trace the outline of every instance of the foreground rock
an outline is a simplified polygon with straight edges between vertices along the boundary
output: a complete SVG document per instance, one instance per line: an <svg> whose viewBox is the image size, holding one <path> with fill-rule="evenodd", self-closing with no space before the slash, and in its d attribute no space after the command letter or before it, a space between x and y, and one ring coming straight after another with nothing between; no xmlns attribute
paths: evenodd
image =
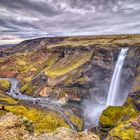
<svg viewBox="0 0 140 140"><path fill-rule="evenodd" d="M116 139L123 140L139 140L140 138L140 115L138 116L132 116L134 117L124 122L122 122L116 127L110 131L108 136L107 139L108 140L118 140Z"/></svg>
<svg viewBox="0 0 140 140"><path fill-rule="evenodd" d="M46 133L39 136L28 137L28 140L99 140L99 139L95 134L88 132L90 133L78 132L78 133L73 131L69 129L64 128L60 128L54 133L46 134L48 133Z"/></svg>
<svg viewBox="0 0 140 140"><path fill-rule="evenodd" d="M29 131L27 131L27 126L25 122L26 122L25 120L21 119L22 118L16 116L11 113L8 113L0 117L0 140L14 140L19 139L26 135L29 135Z"/></svg>
<svg viewBox="0 0 140 140"><path fill-rule="evenodd" d="M105 110L103 112L100 118L100 127L99 125L100 137L101 139L114 140L139 140L140 138L140 114L133 106L133 104L129 104L130 102L131 101L127 101L127 102L124 106L120 107L114 107L116 106L109 107Z"/></svg>
<svg viewBox="0 0 140 140"><path fill-rule="evenodd" d="M99 140L99 139L95 134L88 132L87 133L81 132L75 132L69 129L65 128L61 128L57 129L54 133L50 133L38 134L33 133L33 128L31 123L26 120L22 118L12 114L13 113L6 113L6 114L0 117L0 140L19 140L17 139L24 140L60 140L64 139L69 140Z"/></svg>

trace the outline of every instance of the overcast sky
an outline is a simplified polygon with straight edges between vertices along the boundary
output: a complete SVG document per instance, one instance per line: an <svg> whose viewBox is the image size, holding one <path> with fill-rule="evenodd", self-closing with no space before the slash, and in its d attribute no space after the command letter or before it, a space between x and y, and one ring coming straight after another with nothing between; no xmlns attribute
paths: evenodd
<svg viewBox="0 0 140 140"><path fill-rule="evenodd" d="M25 39L40 37L51 36L76 35L82 35L113 34L136 33L140 33L140 0L0 0L0 44L15 43Z"/></svg>

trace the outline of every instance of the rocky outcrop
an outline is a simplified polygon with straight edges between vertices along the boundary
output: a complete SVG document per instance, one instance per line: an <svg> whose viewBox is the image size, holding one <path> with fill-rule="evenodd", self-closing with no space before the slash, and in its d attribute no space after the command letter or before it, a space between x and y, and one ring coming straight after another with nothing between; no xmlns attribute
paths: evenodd
<svg viewBox="0 0 140 140"><path fill-rule="evenodd" d="M140 126L139 122L140 116L139 109L140 111L139 100L140 100L139 96L139 92L135 92L137 93L130 94L127 100L123 106L121 107L111 107L111 106L104 110L101 116L100 117L99 125L98 130L98 134L99 134L101 139L113 140L119 138L117 139L123 140L127 139L130 140L134 139L139 140L140 136L139 126Z"/></svg>
<svg viewBox="0 0 140 140"><path fill-rule="evenodd" d="M120 123L125 121L131 118L131 117L136 115L137 113L136 109L135 111L131 106L124 106L122 107L109 107L103 111L103 112L100 118L99 123L99 131L101 138L105 138L108 134L110 131L111 130L115 127L117 127Z"/></svg>
<svg viewBox="0 0 140 140"><path fill-rule="evenodd" d="M134 117L126 121L122 122L116 127L110 131L106 139L107 140L112 140L116 139L123 140L127 139L128 140L135 140L133 139L138 140L140 139L140 115L135 115L137 116L132 116Z"/></svg>
<svg viewBox="0 0 140 140"><path fill-rule="evenodd" d="M30 123L23 119L19 117L12 114L12 113L8 113L0 117L0 139L3 140L14 140L21 139L25 136L28 136L29 135L29 131L28 130L32 131L32 128L31 123Z"/></svg>

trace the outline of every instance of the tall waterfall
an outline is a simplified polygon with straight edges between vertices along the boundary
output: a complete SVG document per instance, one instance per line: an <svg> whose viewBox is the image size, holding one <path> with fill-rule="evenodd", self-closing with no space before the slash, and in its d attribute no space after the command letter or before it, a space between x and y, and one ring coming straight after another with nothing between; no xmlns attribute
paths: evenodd
<svg viewBox="0 0 140 140"><path fill-rule="evenodd" d="M95 99L90 102L85 102L84 116L85 118L85 124L84 128L90 128L98 126L99 122L99 119L104 109L105 109L109 106L122 106L126 99L127 99L128 93L126 92L120 92L121 84L120 86L122 71L123 65L125 58L127 54L128 48L122 48L119 54L117 62L115 66L115 67L112 78L107 97L107 98L104 102L104 99L102 103L100 99L100 101L96 98L96 94L94 97Z"/></svg>
<svg viewBox="0 0 140 140"><path fill-rule="evenodd" d="M120 51L119 55L115 68L111 82L109 90L107 100L107 104L105 105L110 106L120 106L123 104L118 101L120 99L117 99L118 93L119 95L119 90L121 75L123 65L125 58L127 54L128 48L124 48Z"/></svg>

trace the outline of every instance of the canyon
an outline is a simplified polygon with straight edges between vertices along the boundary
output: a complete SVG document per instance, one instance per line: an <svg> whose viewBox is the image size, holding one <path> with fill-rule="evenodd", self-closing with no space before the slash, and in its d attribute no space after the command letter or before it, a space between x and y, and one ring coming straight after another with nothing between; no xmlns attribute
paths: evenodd
<svg viewBox="0 0 140 140"><path fill-rule="evenodd" d="M53 132L60 127L74 128L77 131L87 130L95 133L102 139L124 139L139 139L140 137L139 123L140 109L140 35L111 35L109 36L90 36L68 37L62 37L42 38L24 41L12 47L8 47L7 49L0 49L0 77L4 79L0 79L0 105L5 107L4 115L8 111L20 116L27 117L28 121L32 121L33 118L23 113L20 113L24 110L31 110L29 113L33 114L32 108L36 112L41 111L40 116L45 111L53 118L59 118L53 122L58 124L53 128L44 129L40 124L41 130L35 125L35 121L32 122L37 132ZM98 109L96 103L102 105L106 104L110 85L115 66L122 48L129 48L122 69L120 79L120 86L119 91L120 97L125 98L124 104L115 107L114 104L109 104L107 108L103 112L99 119L99 124L95 126L94 113L95 115L94 108ZM6 81L11 78L14 78L19 81L18 85L18 89L14 89L10 92L11 84L13 83L5 84L2 80ZM11 98L12 95L10 93L14 93L14 99ZM119 136L121 129L125 130ZM4 93L9 93L10 96L8 96ZM27 101L25 98L32 98ZM126 100L126 93L128 93L128 96ZM49 127L48 122L45 127ZM41 105L45 103L45 107ZM20 111L21 105L22 107L21 112ZM124 126L128 124L129 127Z"/></svg>

